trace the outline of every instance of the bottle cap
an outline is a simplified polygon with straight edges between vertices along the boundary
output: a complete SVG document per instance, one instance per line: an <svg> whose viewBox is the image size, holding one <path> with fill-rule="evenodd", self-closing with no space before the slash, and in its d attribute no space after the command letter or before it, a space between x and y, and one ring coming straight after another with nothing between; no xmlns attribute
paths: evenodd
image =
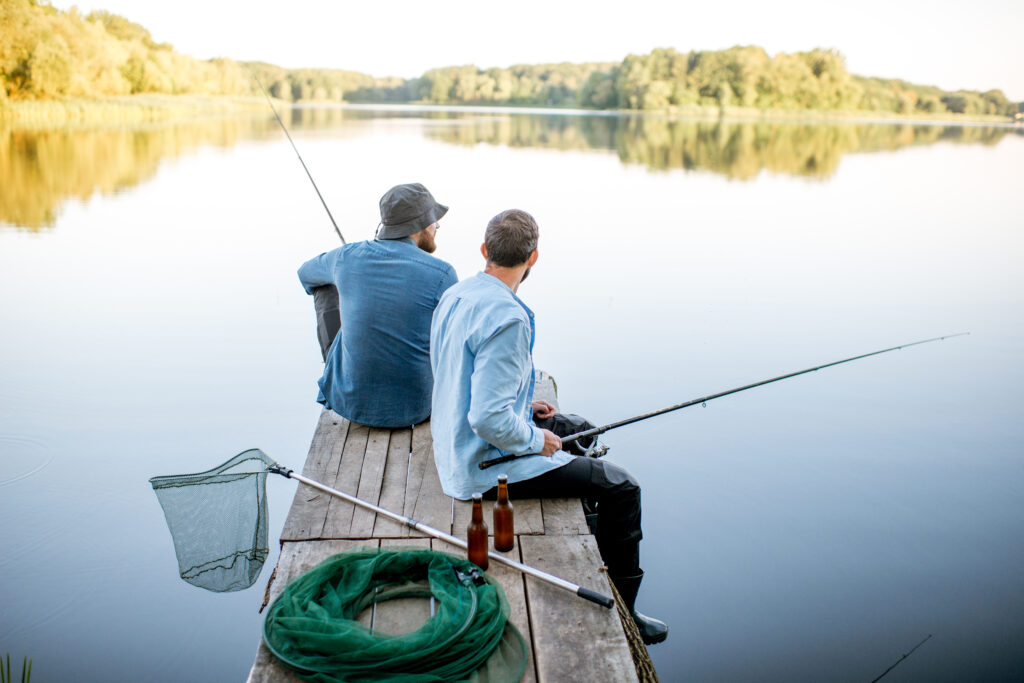
<svg viewBox="0 0 1024 683"><path fill-rule="evenodd" d="M482 502L482 494L480 493L473 493L471 497L473 502Z"/></svg>
<svg viewBox="0 0 1024 683"><path fill-rule="evenodd" d="M498 475L497 480L499 484L502 483L507 483L507 481L508 475L503 473Z"/></svg>

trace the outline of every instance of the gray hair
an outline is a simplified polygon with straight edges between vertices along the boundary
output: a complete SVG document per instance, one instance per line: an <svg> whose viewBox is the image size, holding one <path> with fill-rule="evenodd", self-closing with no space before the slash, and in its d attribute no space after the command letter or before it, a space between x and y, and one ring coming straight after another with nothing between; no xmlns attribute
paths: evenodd
<svg viewBox="0 0 1024 683"><path fill-rule="evenodd" d="M537 247L539 234L539 228L534 218L527 212L515 208L499 213L490 220L485 231L485 242L488 262L502 267L514 267L525 263Z"/></svg>

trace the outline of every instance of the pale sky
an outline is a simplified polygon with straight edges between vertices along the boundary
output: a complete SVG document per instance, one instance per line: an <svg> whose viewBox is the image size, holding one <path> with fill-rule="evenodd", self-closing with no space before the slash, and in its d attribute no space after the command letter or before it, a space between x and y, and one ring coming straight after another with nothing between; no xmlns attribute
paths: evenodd
<svg viewBox="0 0 1024 683"><path fill-rule="evenodd" d="M385 0L353 2L313 0L230 2L226 0L177 0L173 2L140 2L136 0L53 0L52 4L64 10L76 4L83 13L103 8L147 27L158 42L170 42L180 52L200 58L223 56L243 61L260 60L288 67L325 67L346 69L378 76L419 76L429 68L465 64L487 67L529 63L604 61L617 62L630 53L646 54L656 47L673 47L680 51L724 49L736 45L759 45L771 54L834 47L846 56L849 70L858 75L898 78L951 90L999 88L1014 101L1024 100L1024 52L1020 30L1024 27L1024 2L1017 0L934 1L864 0L858 3L817 0L737 0L694 3L639 0L604 5L596 1L523 0L502 4L463 0Z"/></svg>

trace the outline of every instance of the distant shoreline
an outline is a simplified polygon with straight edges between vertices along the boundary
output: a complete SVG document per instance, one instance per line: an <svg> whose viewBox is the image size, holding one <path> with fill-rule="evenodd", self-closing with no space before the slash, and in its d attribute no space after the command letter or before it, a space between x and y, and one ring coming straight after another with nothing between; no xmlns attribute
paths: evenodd
<svg viewBox="0 0 1024 683"><path fill-rule="evenodd" d="M691 118L754 121L846 122L890 124L967 125L993 125L1015 127L1014 121L1008 117L996 116L944 114L911 116L889 112L778 109L761 109L737 107L672 107L660 110L598 109L469 104L443 105L424 103L367 103L303 102L295 104L277 100L275 106L282 109L347 109L354 110L519 113L596 116L617 116L680 119ZM266 100L260 97L220 95L164 95L144 94L91 99L8 101L0 103L0 122L18 125L125 124L192 119L246 112L269 112Z"/></svg>
<svg viewBox="0 0 1024 683"><path fill-rule="evenodd" d="M91 99L79 98L45 100L7 101L0 104L0 122L23 125L110 124L128 124L191 119L245 112L267 111L267 102L263 97L246 96L182 94L178 95L142 94Z"/></svg>
<svg viewBox="0 0 1024 683"><path fill-rule="evenodd" d="M443 105L424 103L326 103L304 102L290 105L299 109L341 109L391 111L439 111L486 113L490 112L564 115L683 119L716 119L754 121L776 121L874 123L883 124L977 125L995 125L1015 127L1014 121L1008 117L954 114L909 116L891 112L772 109L763 110L753 108L731 107L722 108L712 107L671 108L663 110L596 109L503 105Z"/></svg>

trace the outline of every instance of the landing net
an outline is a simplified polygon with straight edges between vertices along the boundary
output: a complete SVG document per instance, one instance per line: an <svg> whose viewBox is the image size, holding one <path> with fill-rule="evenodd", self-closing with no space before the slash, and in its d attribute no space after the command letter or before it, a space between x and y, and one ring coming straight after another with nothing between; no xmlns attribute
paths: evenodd
<svg viewBox="0 0 1024 683"><path fill-rule="evenodd" d="M189 583L211 591L220 592L238 591L250 587L256 581L268 556L268 513L265 487L267 467L276 464L260 450L252 449L240 453L218 467L201 473L153 477L150 481L161 505L172 537L181 578Z"/></svg>

